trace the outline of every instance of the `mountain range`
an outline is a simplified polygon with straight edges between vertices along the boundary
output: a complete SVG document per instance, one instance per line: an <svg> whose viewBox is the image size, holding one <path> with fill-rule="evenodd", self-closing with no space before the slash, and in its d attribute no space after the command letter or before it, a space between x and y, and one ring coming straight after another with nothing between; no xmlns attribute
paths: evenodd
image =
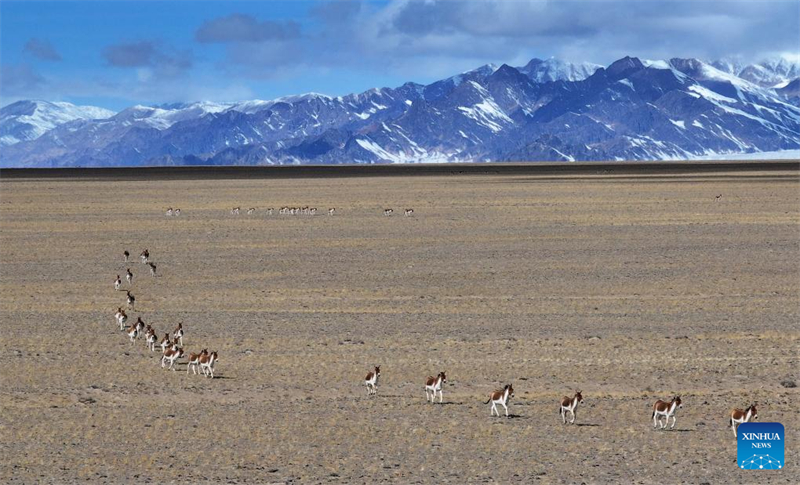
<svg viewBox="0 0 800 485"><path fill-rule="evenodd" d="M534 59L522 67L488 65L425 85L410 82L395 88L372 89L362 93L336 97L312 93L275 99L225 103L203 102L131 107L117 113L98 108L42 101L19 101L0 109L0 167L76 167L170 165L235 165L396 163L684 159L800 148L800 62L783 57L748 66L732 58L713 62L679 58L654 62L626 56L605 67L589 63L575 64L555 59Z"/></svg>

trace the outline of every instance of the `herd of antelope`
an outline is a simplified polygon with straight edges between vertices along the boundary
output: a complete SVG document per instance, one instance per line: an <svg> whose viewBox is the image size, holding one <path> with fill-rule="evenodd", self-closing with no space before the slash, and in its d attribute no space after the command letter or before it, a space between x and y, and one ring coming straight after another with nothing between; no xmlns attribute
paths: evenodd
<svg viewBox="0 0 800 485"><path fill-rule="evenodd" d="M652 407L652 417L655 429L674 429L676 424L676 412L683 407L680 396L675 396L669 401L657 400ZM490 416L501 416L497 406L502 406L506 417L509 417L508 405L510 400L514 395L514 389L512 384L507 384L502 388L492 392L485 404L491 404L490 411ZM585 402L581 390L576 390L574 396L565 396L560 399L559 413L563 424L575 424L577 406ZM426 402L434 403L438 392L440 405L443 401L443 387L447 382L446 372L442 371L436 376L427 376L424 387ZM737 435L737 429L740 424L756 420L758 415L755 402L745 409L733 409L730 413L730 418L729 422L735 436ZM379 365L366 374L364 383L368 397L377 395L379 378L381 374ZM672 418L672 427L668 425Z"/></svg>
<svg viewBox="0 0 800 485"><path fill-rule="evenodd" d="M157 332L153 326L144 322L141 316L138 316L136 322L127 327L128 314L119 306L115 314L115 319L120 331L124 331L130 340L130 344L134 345L143 336L146 348L152 352L156 352ZM158 345L161 349L161 356L159 360L162 368L176 370L175 365L186 354L183 348L183 341L185 333L182 322L170 333L166 332ZM197 376L199 370L205 377L214 378L214 367L218 359L218 355L216 351L209 352L207 348L197 353L188 354L187 375L192 369ZM135 311L135 296L130 292L133 285L134 275L130 268L126 268L126 274L125 278L127 282L126 297L128 311ZM150 261L150 253L146 247L140 254L140 261L149 267L151 276L156 277L156 265ZM115 291L120 291L123 285L121 277L117 275L114 285ZM123 262L128 263L130 259L130 252L126 250L123 253ZM175 215L179 215L180 209Z"/></svg>
<svg viewBox="0 0 800 485"><path fill-rule="evenodd" d="M305 207L292 207L284 206L277 210L277 215L316 215L319 210L315 207L303 206ZM237 206L230 210L231 215L237 216L241 213L241 208ZM269 216L275 215L276 211L274 208L266 208L265 213ZM257 209L254 206L246 210L246 215L251 215L255 214ZM333 216L336 212L336 208L330 208L326 211L329 216Z"/></svg>

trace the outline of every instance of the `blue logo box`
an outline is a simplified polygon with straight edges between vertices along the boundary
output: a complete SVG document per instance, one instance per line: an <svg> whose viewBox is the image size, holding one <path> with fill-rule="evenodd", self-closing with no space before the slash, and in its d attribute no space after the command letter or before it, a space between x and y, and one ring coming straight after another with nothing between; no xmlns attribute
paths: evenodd
<svg viewBox="0 0 800 485"><path fill-rule="evenodd" d="M785 434L783 425L779 423L742 423L737 429L737 463L740 469L753 470L771 470L782 469L785 465L784 442Z"/></svg>

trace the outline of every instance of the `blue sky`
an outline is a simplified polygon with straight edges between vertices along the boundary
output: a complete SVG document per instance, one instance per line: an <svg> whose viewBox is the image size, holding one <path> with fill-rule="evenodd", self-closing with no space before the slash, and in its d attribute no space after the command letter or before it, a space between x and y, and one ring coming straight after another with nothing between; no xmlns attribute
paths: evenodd
<svg viewBox="0 0 800 485"><path fill-rule="evenodd" d="M228 101L257 98L265 99L311 91L334 95L362 91L375 86L397 86L407 81L425 83L490 62L523 65L532 57L557 57L577 62L586 61L607 64L627 54L645 58L696 57L711 59L737 54L748 62L779 53L800 52L800 0L751 1L623 0L530 0L443 1L405 0L363 1L334 0L308 1L81 1L3 1L0 5L0 106L19 99L36 98L95 105L117 110L135 104L153 104L201 100Z"/></svg>

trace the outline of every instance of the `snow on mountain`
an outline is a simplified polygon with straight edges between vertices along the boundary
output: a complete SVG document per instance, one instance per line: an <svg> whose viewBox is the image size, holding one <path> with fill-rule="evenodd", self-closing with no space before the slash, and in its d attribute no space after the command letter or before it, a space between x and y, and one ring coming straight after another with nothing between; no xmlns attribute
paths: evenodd
<svg viewBox="0 0 800 485"><path fill-rule="evenodd" d="M104 119L113 116L113 112L105 109L91 106L78 106L65 102L52 102L37 100L15 102L0 109L0 146L8 146L24 141L36 139L46 132L62 124L79 119Z"/></svg>
<svg viewBox="0 0 800 485"><path fill-rule="evenodd" d="M794 79L800 78L800 53L770 57L756 64L746 64L738 58L724 58L710 64L717 69L763 87L783 87Z"/></svg>
<svg viewBox="0 0 800 485"><path fill-rule="evenodd" d="M0 152L0 166L92 166L190 164L225 165L471 162L543 160L664 160L800 149L800 109L789 102L798 92L797 82L780 89L767 88L696 59L645 60L627 56L606 67L534 59L523 68L487 65L426 85L408 83L396 88L378 88L337 98L313 93L266 101L256 100L234 103L201 103L132 107L105 119L72 121L55 127L33 140L9 146Z"/></svg>
<svg viewBox="0 0 800 485"><path fill-rule="evenodd" d="M586 62L578 64L567 62L552 57L546 60L535 58L530 61L524 66L517 69L537 83L549 82L561 80L566 81L580 81L592 75L596 70L602 66Z"/></svg>

